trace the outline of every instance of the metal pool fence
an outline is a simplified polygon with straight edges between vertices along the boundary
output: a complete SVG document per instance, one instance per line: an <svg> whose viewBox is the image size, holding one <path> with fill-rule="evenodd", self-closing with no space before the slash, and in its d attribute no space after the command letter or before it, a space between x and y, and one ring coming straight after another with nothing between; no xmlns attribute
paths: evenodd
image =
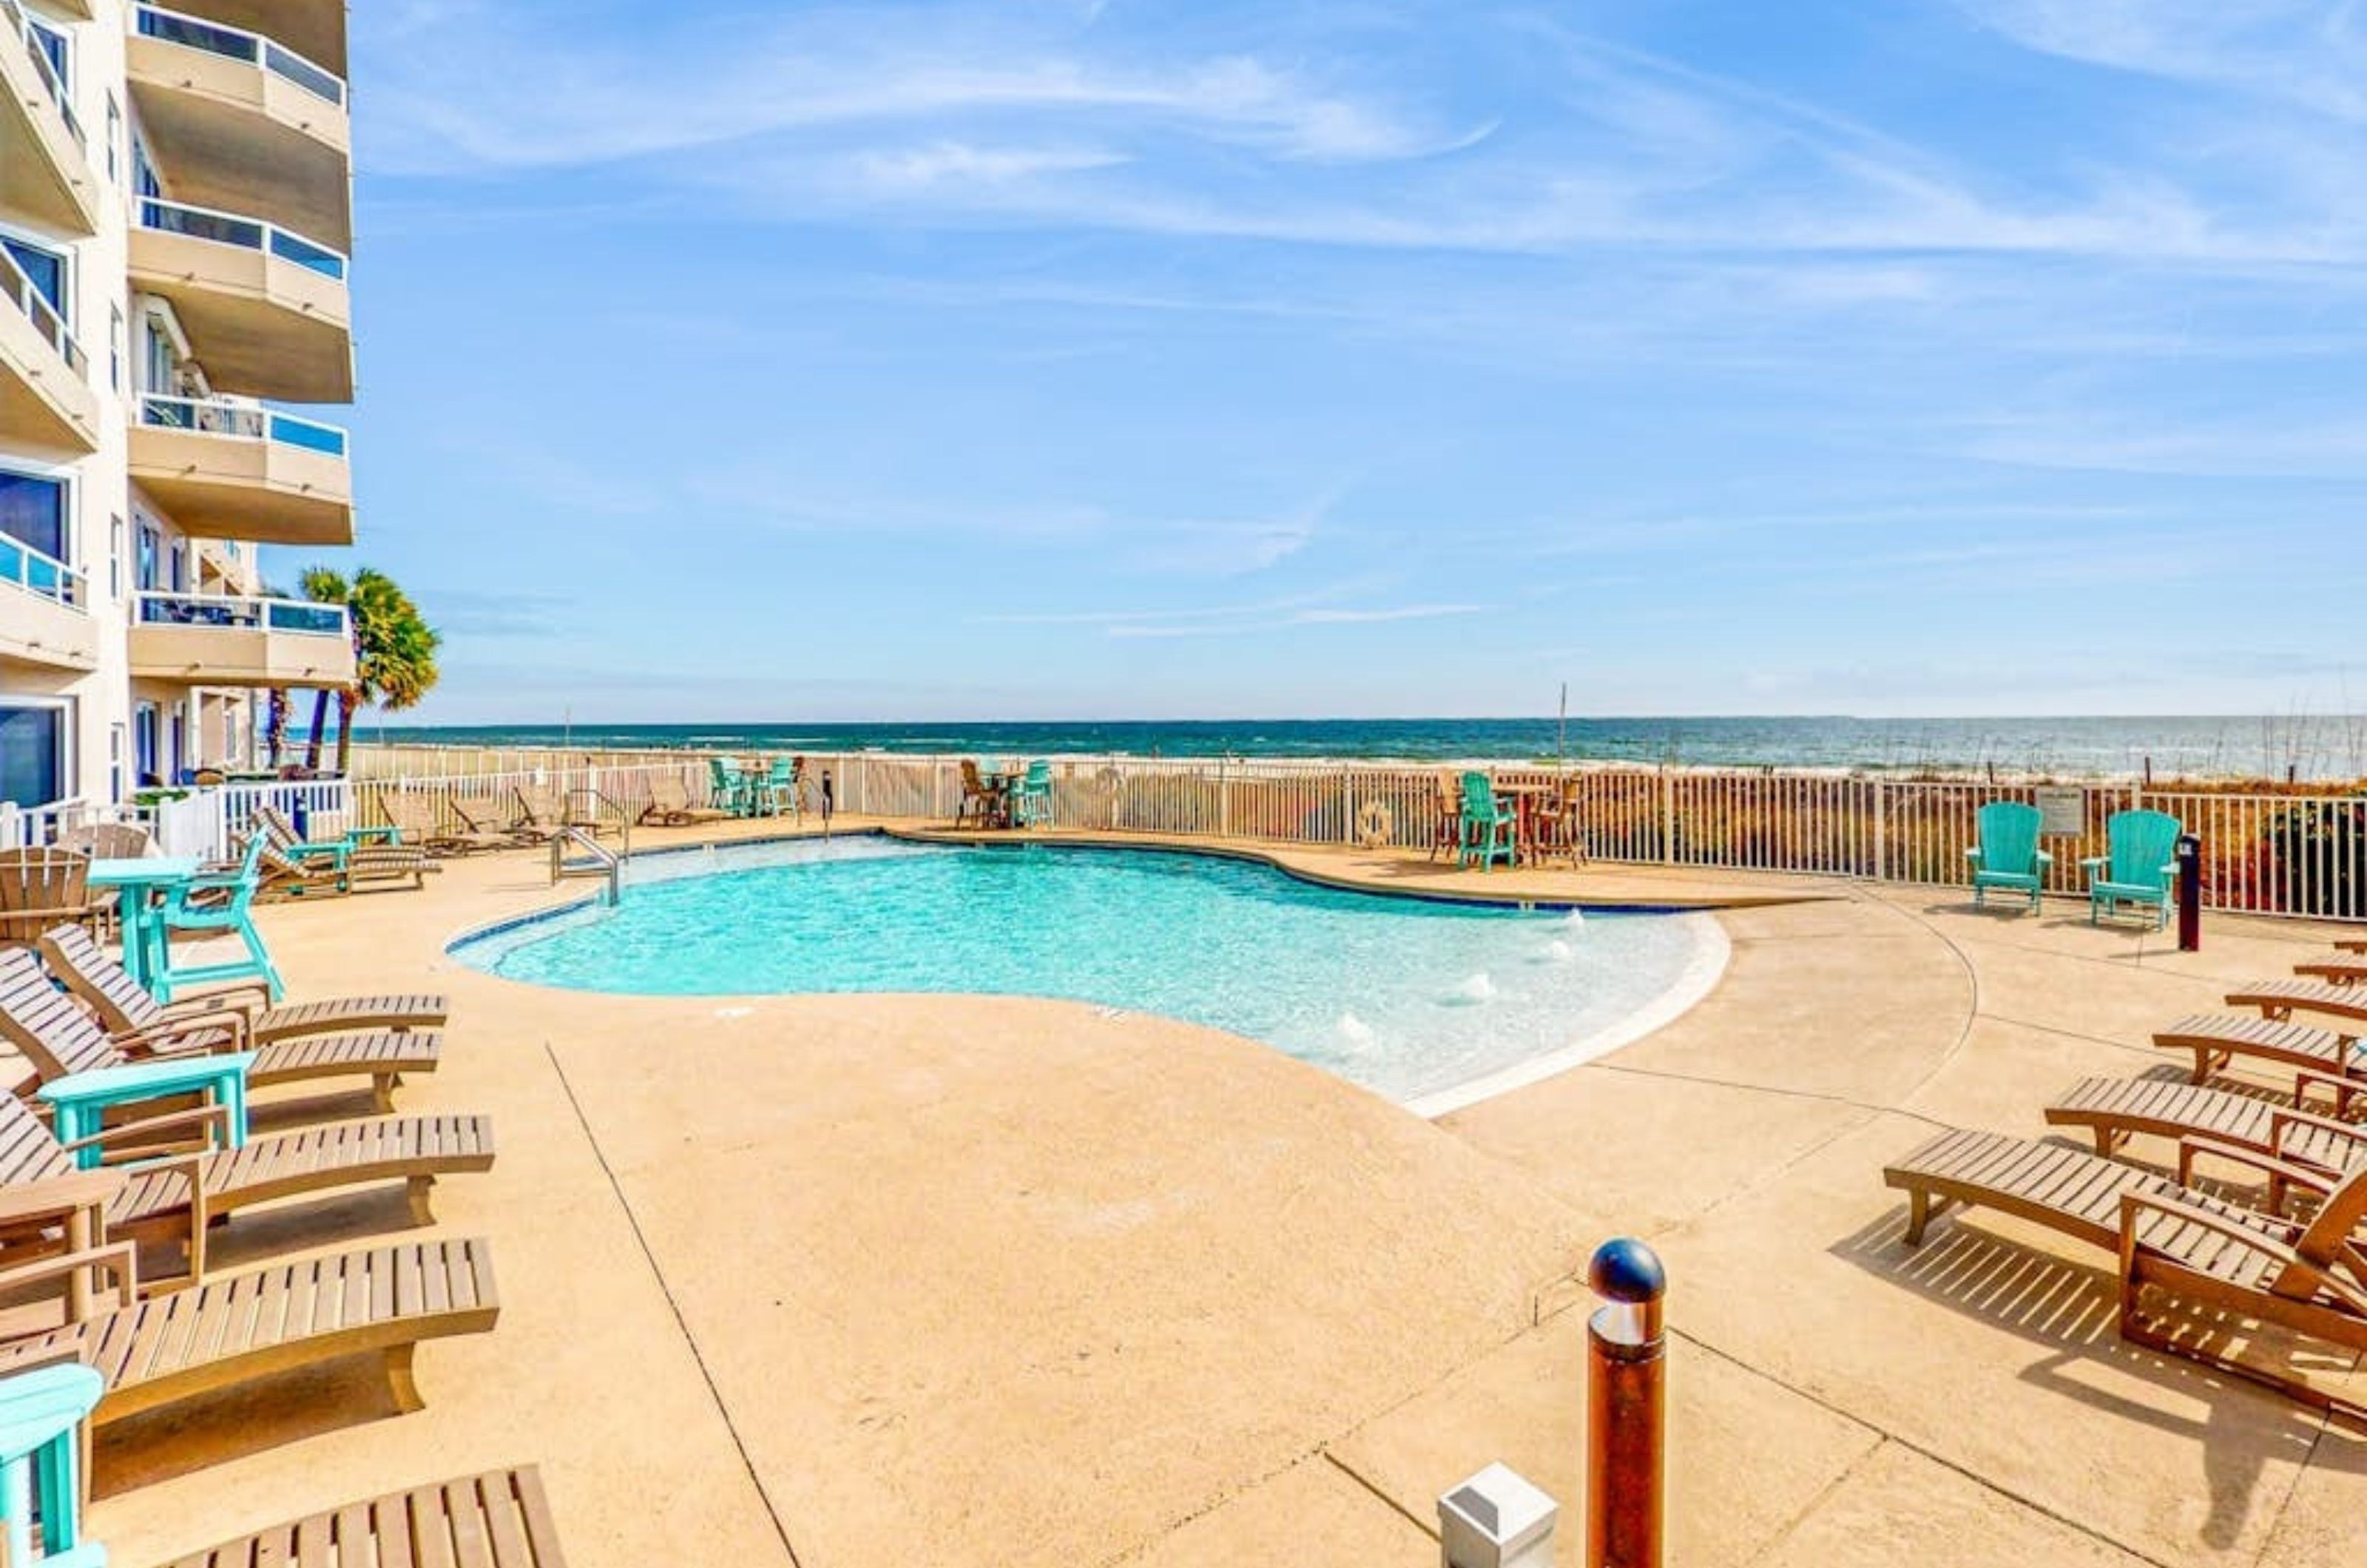
<svg viewBox="0 0 2367 1568"><path fill-rule="evenodd" d="M1964 886L1978 807L1994 799L2033 800L2045 784L1909 779L1796 771L1580 766L1487 768L1498 784L1562 784L1572 792L1578 842L1593 862L1809 874L1929 886ZM1122 833L1183 835L1270 843L1430 851L1453 770L1406 764L1221 759L1162 760L1115 756L1059 758L1052 762L1054 826ZM2132 782L2078 785L2080 830L2049 836L2051 892L2084 894L2081 858L2105 852L2104 823L2113 812L2139 807L2174 814L2203 840L2205 906L2218 910L2352 920L2367 919L2367 794ZM511 809L521 788L555 792L600 814L639 815L659 776L671 776L694 805L708 799L710 754L678 751L606 752L365 745L355 751L356 778L364 796L386 785L498 813ZM807 752L801 807L817 812L824 777L842 814L950 820L960 800L960 757ZM1024 765L1025 759L984 757L982 766Z"/></svg>

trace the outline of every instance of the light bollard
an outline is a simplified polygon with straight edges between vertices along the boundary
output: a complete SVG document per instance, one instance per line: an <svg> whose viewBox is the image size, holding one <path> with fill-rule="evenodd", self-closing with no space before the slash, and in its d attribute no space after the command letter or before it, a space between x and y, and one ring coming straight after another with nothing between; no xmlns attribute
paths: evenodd
<svg viewBox="0 0 2367 1568"><path fill-rule="evenodd" d="M2202 840L2193 833L2182 833L2176 841L2175 852L2180 951L2195 952L2200 950L2202 890Z"/></svg>
<svg viewBox="0 0 2367 1568"><path fill-rule="evenodd" d="M1589 1446L1587 1568L1659 1568L1662 1559L1666 1342L1661 1323L1666 1274L1653 1249L1638 1240L1619 1237L1598 1247L1590 1266L1590 1285L1606 1303L1589 1318Z"/></svg>

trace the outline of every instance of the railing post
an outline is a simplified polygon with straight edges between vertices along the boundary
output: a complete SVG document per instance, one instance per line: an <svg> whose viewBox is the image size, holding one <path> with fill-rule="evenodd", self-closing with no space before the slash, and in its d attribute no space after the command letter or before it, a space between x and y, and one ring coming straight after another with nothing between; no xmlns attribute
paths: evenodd
<svg viewBox="0 0 2367 1568"><path fill-rule="evenodd" d="M1659 770L1661 860L1664 865L1673 866L1676 863L1674 840L1675 811L1672 776L1667 764L1663 763Z"/></svg>
<svg viewBox="0 0 2367 1568"><path fill-rule="evenodd" d="M1878 884L1888 881L1886 845L1887 830L1887 806L1890 793L1887 781L1878 778L1872 782L1874 804L1874 880Z"/></svg>
<svg viewBox="0 0 2367 1568"><path fill-rule="evenodd" d="M1640 1241L1619 1237L1598 1247L1590 1266L1590 1285L1607 1303L1589 1318L1588 1568L1659 1568L1662 1559L1666 1345L1661 1305L1666 1288L1665 1271L1653 1250Z"/></svg>

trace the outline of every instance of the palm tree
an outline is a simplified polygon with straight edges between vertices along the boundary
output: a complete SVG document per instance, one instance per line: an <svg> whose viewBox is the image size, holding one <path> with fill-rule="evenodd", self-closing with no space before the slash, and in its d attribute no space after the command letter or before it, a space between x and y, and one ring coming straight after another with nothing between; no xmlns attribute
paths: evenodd
<svg viewBox="0 0 2367 1568"><path fill-rule="evenodd" d="M416 705L439 677L435 657L442 640L415 604L392 579L370 567L357 571L347 603L357 655L356 683L339 692L338 773L349 769L353 714L366 703L391 712Z"/></svg>
<svg viewBox="0 0 2367 1568"><path fill-rule="evenodd" d="M441 640L413 603L389 576L372 568L361 568L349 581L329 568L314 567L305 570L300 583L305 598L317 603L342 604L346 609L356 658L355 682L334 693L339 716L337 771L343 773L349 767L353 716L365 702L393 711L416 705L439 676L434 659ZM331 691L317 692L307 757L308 767L319 769Z"/></svg>

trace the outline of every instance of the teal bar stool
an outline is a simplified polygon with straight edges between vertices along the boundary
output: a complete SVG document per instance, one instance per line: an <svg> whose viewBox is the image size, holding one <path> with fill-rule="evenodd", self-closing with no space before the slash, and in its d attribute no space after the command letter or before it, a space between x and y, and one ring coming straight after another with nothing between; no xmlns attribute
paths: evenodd
<svg viewBox="0 0 2367 1568"><path fill-rule="evenodd" d="M76 1361L43 1367L0 1380L0 1518L5 1518L8 1563L14 1568L104 1568L108 1556L102 1544L80 1540L83 1495L81 1426L104 1393L104 1381L96 1371ZM35 1517L39 1519L42 1551L37 1555L32 1548Z"/></svg>

